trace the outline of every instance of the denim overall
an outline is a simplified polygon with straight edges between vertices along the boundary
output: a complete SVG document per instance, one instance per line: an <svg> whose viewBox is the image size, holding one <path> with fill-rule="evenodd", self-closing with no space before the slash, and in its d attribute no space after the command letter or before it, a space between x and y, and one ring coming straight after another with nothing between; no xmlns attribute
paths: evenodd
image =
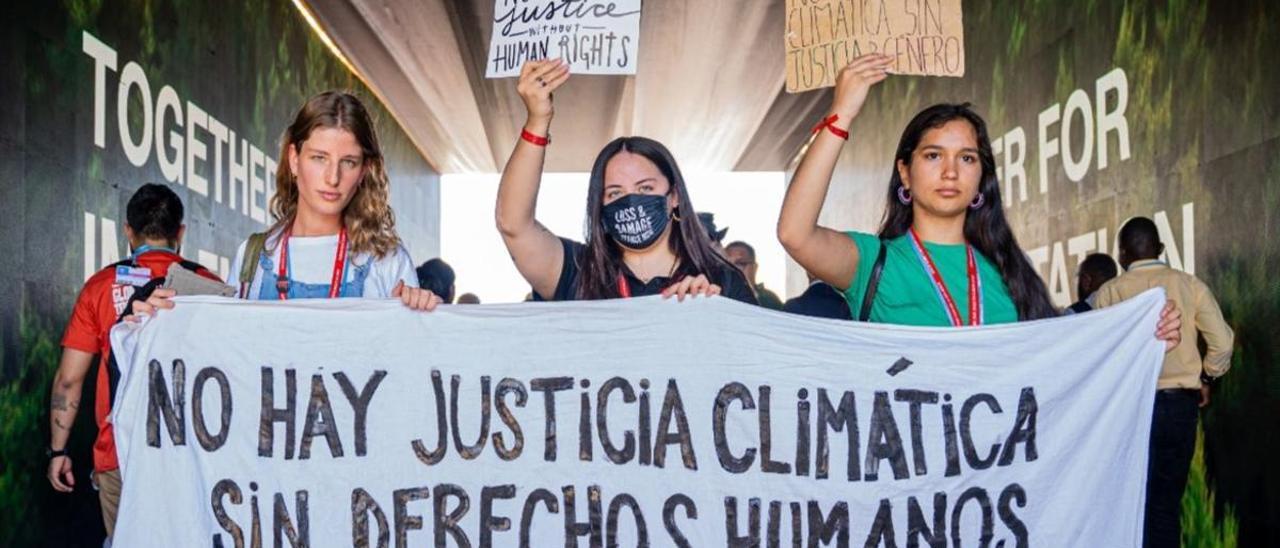
<svg viewBox="0 0 1280 548"><path fill-rule="evenodd" d="M372 267L372 260L368 261L363 265L355 266L348 260L347 266L344 270L344 280L340 286L338 298L362 297L366 279ZM256 300L279 300L279 293L276 286L278 278L273 262L265 251L260 254L259 267L262 276L262 280ZM304 283L296 281L290 281L287 296L290 299L328 298L331 286L327 283ZM287 273L292 269L286 268ZM354 273L350 267L354 266Z"/></svg>

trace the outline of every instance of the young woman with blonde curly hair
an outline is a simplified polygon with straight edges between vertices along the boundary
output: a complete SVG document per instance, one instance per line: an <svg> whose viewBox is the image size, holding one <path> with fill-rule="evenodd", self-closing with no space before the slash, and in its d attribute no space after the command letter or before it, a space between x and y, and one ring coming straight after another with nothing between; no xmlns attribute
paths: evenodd
<svg viewBox="0 0 1280 548"><path fill-rule="evenodd" d="M442 301L430 291L419 288L414 265L395 231L394 216L389 203L389 181L371 117L359 99L345 92L327 91L307 100L283 134L275 191L269 206L274 222L266 232L254 235L240 245L232 262L232 276L239 276L239 296L252 300L280 300L306 298L398 298L413 309L431 310ZM135 312L152 313L153 307L172 308L171 292L159 290Z"/></svg>
<svg viewBox="0 0 1280 548"><path fill-rule="evenodd" d="M417 289L416 271L394 228L394 216L389 203L389 182L377 137L367 110L357 98L347 93L328 91L309 98L283 135L275 193L269 205L274 221L255 257L245 257L248 241L240 245L231 272L241 273L248 259L256 262L253 275L240 283L241 297L262 300L338 297L399 298L415 308L432 308L440 300L428 291Z"/></svg>

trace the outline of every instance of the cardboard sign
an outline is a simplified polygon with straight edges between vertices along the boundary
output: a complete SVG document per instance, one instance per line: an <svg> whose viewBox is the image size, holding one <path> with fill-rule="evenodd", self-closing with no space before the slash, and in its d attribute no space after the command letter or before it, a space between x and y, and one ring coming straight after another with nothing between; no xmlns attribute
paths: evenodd
<svg viewBox="0 0 1280 548"><path fill-rule="evenodd" d="M871 53L883 53L896 58L890 72L895 74L960 77L964 75L965 61L961 0L787 0L784 39L786 51L786 90L792 93L833 86L838 72L859 56Z"/></svg>
<svg viewBox="0 0 1280 548"><path fill-rule="evenodd" d="M496 0L486 74L487 78L517 77L524 62L557 57L568 61L574 74L635 74L639 42L640 0L542 0L535 2L524 0Z"/></svg>
<svg viewBox="0 0 1280 548"><path fill-rule="evenodd" d="M1112 308L1060 319L965 329L919 328L824 320L779 313L721 298L641 299L477 306L443 306L429 314L410 311L395 300L329 299L254 302L186 297L143 325L123 323L111 333L121 372L113 422L124 485L114 542L121 546L796 546L1007 546L1138 546L1141 542L1148 439L1163 345L1152 334L1165 297L1155 289Z"/></svg>

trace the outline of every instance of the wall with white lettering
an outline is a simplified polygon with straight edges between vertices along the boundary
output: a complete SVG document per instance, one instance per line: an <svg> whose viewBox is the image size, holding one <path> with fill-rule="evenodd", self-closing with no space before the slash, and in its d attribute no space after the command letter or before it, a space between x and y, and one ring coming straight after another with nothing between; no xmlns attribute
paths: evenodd
<svg viewBox="0 0 1280 548"><path fill-rule="evenodd" d="M80 493L56 499L45 478L49 387L58 357L63 327L84 279L103 266L128 256L123 225L127 200L144 182L166 183L184 200L187 230L181 253L226 277L232 257L243 238L267 226L282 132L307 97L330 88L348 90L362 98L373 114L390 177L398 231L415 260L424 261L439 254L439 177L384 106L320 41L291 3L259 0L123 2L70 0L63 2L21 2L8 9L0 30L0 229L0 406L7 426L0 443L0 545L92 545L101 541L95 492L88 488L94 375L87 377L72 446Z"/></svg>
<svg viewBox="0 0 1280 548"><path fill-rule="evenodd" d="M1055 303L1062 307L1076 300L1076 268L1086 254L1102 251L1115 256L1118 228L1132 216L1153 218L1167 250L1163 259L1174 268L1196 275L1211 287L1236 332L1237 346L1234 369L1216 386L1212 404L1205 410L1207 472L1221 502L1231 505L1239 519L1241 545L1274 543L1280 536L1280 475L1267 464L1280 449L1280 440L1258 438L1243 426L1280 403L1279 349L1280 287L1273 272L1280 261L1280 87L1280 76L1264 63L1276 40L1277 5L1262 1L1173 4L1101 0L1084 7L1068 2L1019 3L1017 7L990 1L964 2L967 71L963 79L892 76L873 90L842 153L821 218L827 227L875 232L881 221L897 141L912 115L939 102L970 102L988 123L1006 213L1019 242L1045 280ZM804 274L794 264L788 275L789 287L804 286Z"/></svg>

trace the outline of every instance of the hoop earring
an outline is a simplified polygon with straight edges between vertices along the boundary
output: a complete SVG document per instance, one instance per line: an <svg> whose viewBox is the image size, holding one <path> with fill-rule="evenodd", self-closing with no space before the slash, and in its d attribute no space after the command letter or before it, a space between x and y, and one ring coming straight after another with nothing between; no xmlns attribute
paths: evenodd
<svg viewBox="0 0 1280 548"><path fill-rule="evenodd" d="M974 200L969 204L969 208L973 210L979 209L984 205L985 201L985 196L980 191L976 196Z"/></svg>
<svg viewBox="0 0 1280 548"><path fill-rule="evenodd" d="M682 220L680 216L679 217L679 212L678 208L674 208L671 213L672 219L676 221L677 222L681 222Z"/></svg>
<svg viewBox="0 0 1280 548"><path fill-rule="evenodd" d="M908 205L912 202L912 197L909 190L908 190L903 186L899 186L897 190L897 196L900 203L904 205Z"/></svg>

